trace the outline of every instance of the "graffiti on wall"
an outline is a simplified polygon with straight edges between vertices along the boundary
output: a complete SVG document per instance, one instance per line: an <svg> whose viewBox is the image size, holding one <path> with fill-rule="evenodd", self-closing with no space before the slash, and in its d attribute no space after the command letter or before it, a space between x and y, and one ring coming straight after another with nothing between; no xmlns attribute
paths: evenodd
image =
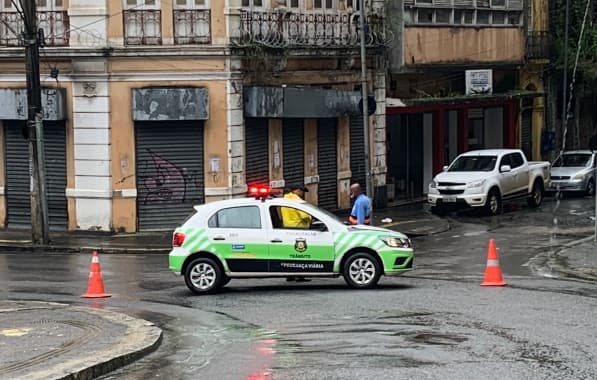
<svg viewBox="0 0 597 380"><path fill-rule="evenodd" d="M139 185L141 187L140 198L142 204L172 203L185 203L199 200L201 194L203 183L203 176L200 170L187 170L166 159L161 155L146 149L150 159L140 162Z"/></svg>

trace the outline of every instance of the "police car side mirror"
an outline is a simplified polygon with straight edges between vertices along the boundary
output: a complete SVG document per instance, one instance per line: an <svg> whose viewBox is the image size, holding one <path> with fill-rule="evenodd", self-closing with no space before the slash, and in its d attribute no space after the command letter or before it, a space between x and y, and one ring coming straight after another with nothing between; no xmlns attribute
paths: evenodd
<svg viewBox="0 0 597 380"><path fill-rule="evenodd" d="M311 225L311 229L314 230L320 231L321 232L325 232L328 230L326 225L323 222L319 221L314 221Z"/></svg>

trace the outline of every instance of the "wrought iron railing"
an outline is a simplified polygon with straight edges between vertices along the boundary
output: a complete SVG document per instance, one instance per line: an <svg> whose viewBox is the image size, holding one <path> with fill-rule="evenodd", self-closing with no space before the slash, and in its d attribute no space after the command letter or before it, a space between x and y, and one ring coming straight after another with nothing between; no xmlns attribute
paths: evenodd
<svg viewBox="0 0 597 380"><path fill-rule="evenodd" d="M359 14L340 12L334 14L322 13L303 13L281 12L274 11L270 12L260 12L241 10L241 25L239 33L233 40L233 45L242 46L262 45L273 48L326 46L335 47L359 46L360 42ZM393 34L385 28L383 16L372 14L367 17L365 27L366 45L371 46L385 46L392 42Z"/></svg>
<svg viewBox="0 0 597 380"><path fill-rule="evenodd" d="M68 46L69 42L69 18L66 11L37 11L38 27L44 30L44 46ZM16 12L0 12L0 46L22 46L23 42L21 36L24 26L22 18L20 14Z"/></svg>
<svg viewBox="0 0 597 380"><path fill-rule="evenodd" d="M550 40L548 32L530 32L527 36L526 51L526 55L527 59L549 59L550 55Z"/></svg>
<svg viewBox="0 0 597 380"><path fill-rule="evenodd" d="M211 14L210 10L173 10L174 30L174 44L209 44L211 41Z"/></svg>
<svg viewBox="0 0 597 380"><path fill-rule="evenodd" d="M158 45L162 43L161 32L161 10L138 10L126 10L123 12L125 33L124 40L126 45Z"/></svg>

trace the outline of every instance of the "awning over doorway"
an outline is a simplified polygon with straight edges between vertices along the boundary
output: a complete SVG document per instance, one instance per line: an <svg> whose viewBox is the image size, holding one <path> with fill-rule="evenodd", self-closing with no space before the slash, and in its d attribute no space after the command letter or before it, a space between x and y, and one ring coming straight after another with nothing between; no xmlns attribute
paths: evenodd
<svg viewBox="0 0 597 380"><path fill-rule="evenodd" d="M28 114L27 89L23 88L5 88L0 90L0 120L27 120ZM65 94L65 89L61 88L43 88L42 93L43 119L53 121L66 120Z"/></svg>
<svg viewBox="0 0 597 380"><path fill-rule="evenodd" d="M246 117L283 118L333 118L348 115L361 115L362 111L358 105L361 98L361 93L357 91L342 91L329 89L251 86L244 89L244 111Z"/></svg>

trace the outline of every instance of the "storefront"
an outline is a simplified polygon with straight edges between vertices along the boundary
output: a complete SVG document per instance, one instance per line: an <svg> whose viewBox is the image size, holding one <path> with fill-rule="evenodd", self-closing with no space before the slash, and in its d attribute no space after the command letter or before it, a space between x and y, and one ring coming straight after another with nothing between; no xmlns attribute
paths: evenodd
<svg viewBox="0 0 597 380"><path fill-rule="evenodd" d="M504 148L512 148L516 146L516 137L518 120L519 100L487 99L489 100L464 100L460 102L425 104L424 103L386 108L387 120L388 182L390 201L397 201L420 198L426 194L428 182L440 171L443 166L449 164L458 154L475 149Z"/></svg>
<svg viewBox="0 0 597 380"><path fill-rule="evenodd" d="M191 213L194 205L205 203L204 144L204 130L203 121L207 119L207 90L200 88L173 88L169 89L134 89L134 117L137 184L137 222L139 231L175 227Z"/></svg>
<svg viewBox="0 0 597 380"><path fill-rule="evenodd" d="M31 228L31 210L30 189L31 185L29 144L26 138L27 124L27 101L25 89L1 89L0 94L0 116L3 124L5 169L4 187L6 207L5 226L9 228ZM65 93L63 89L43 89L42 94L42 103L44 107L43 138L46 185L46 197L48 209L48 222L52 230L66 230L68 222L68 211L65 191L67 186L66 131Z"/></svg>
<svg viewBox="0 0 597 380"><path fill-rule="evenodd" d="M246 180L248 186L267 183L274 188L282 189L294 183L304 183L310 190L307 196L308 200L330 210L346 208L349 203L349 187L351 182L360 181L364 183L365 171L363 123L358 104L360 97L359 92L309 88L263 87L247 87L244 92L245 104L245 126Z"/></svg>

